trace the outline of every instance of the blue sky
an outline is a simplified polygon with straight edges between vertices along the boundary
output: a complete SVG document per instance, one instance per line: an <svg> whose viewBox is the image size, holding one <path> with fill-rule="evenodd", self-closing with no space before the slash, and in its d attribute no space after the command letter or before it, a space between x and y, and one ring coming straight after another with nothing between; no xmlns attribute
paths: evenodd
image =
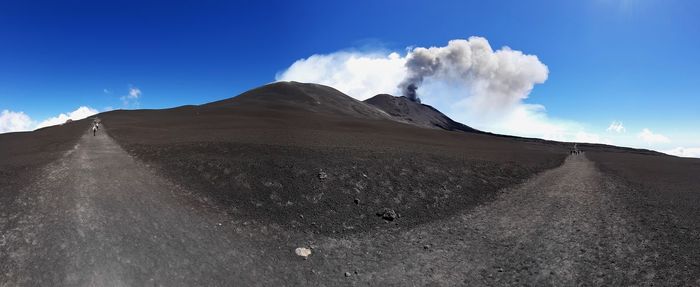
<svg viewBox="0 0 700 287"><path fill-rule="evenodd" d="M524 103L545 106L547 119L575 124L575 132L584 132L616 144L667 150L678 148L700 148L699 122L700 58L700 2L668 0L617 0L553 1L194 1L190 2L124 1L109 3L105 1L17 1L0 3L0 111L22 112L36 124L83 106L100 111L110 108L159 108L202 103L233 96L251 88L273 81L297 61L315 55L330 55L343 51L364 55L396 52L403 58L409 47L443 47L451 40L479 36L485 38L494 50L506 46L538 58L549 70L546 82L536 85ZM640 134L646 129L666 137L667 141L644 142ZM606 130L613 121L622 121L627 134L613 133ZM461 120L460 111L437 101L433 104ZM130 89L142 91L137 98L127 100Z"/></svg>

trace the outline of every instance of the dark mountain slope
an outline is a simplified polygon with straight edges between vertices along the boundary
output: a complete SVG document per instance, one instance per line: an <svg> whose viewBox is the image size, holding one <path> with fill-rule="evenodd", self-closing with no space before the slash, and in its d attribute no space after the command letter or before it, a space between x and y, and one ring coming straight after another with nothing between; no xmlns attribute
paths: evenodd
<svg viewBox="0 0 700 287"><path fill-rule="evenodd" d="M89 129L90 119L75 121L63 125L44 128L31 132L20 132L0 134L0 232L9 218L23 208L13 204L23 188L40 179L40 171L43 167L60 158L74 147L82 135Z"/></svg>
<svg viewBox="0 0 700 287"><path fill-rule="evenodd" d="M380 94L363 101L387 113L399 121L423 127L432 128L438 128L450 131L478 132L477 130L463 124L454 121L436 109L431 106L415 102L403 97L397 97L386 94Z"/></svg>
<svg viewBox="0 0 700 287"><path fill-rule="evenodd" d="M246 92L236 97L203 105L201 108L205 110L209 110L242 107L254 107L259 109L280 110L278 111L301 110L316 113L347 116L352 117L372 119L391 119L385 113L373 107L346 95L336 89L326 86L308 83L288 82L276 82Z"/></svg>
<svg viewBox="0 0 700 287"><path fill-rule="evenodd" d="M80 250L104 259L70 267L90 275L93 270L119 275L144 274L121 282L160 284L167 282L253 282L264 285L359 285L363 284L408 285L521 284L538 285L692 285L698 278L699 245L698 160L646 154L642 151L599 145L578 145L587 153L570 157L561 165L573 144L469 132L453 132L416 125L441 119L409 110L403 114L420 117L409 125L324 86L295 83L275 83L230 99L206 105L159 110L114 111L99 115L108 134L86 135L70 159L47 165L49 171L58 164L63 181L45 173L43 182L65 183L65 190L48 183L41 193L32 192L31 176L36 167L58 158L87 130L89 120L29 133L0 135L0 166L11 172L0 174L0 257L17 258L16 254L32 255L39 262L0 260L0 284L17 269L15 262L27 262L29 278L69 279L59 259L74 260L64 250ZM75 225L56 226L56 218L67 218L69 223L84 219L72 211L82 210L112 222L95 229L108 237L79 236ZM313 253L306 261L293 253L296 247L310 247ZM37 234L34 227L47 231L49 240L23 240ZM90 199L80 192L88 187L102 197ZM184 251L194 251L201 260L184 259ZM113 251L123 259L135 254L140 261L114 260ZM41 195L14 201L9 194ZM175 185L157 185L163 174ZM135 160L116 147L109 137L115 139ZM184 278L178 267L198 273ZM179 205L165 198L176 195ZM68 238L70 249L60 244Z"/></svg>
<svg viewBox="0 0 700 287"><path fill-rule="evenodd" d="M189 106L165 110L115 111L100 115L109 134L130 153L158 168L182 184L213 198L223 209L242 217L276 223L289 228L302 228L326 234L359 232L384 226L384 221L374 214L383 208L394 209L402 215L401 226L410 226L439 219L492 198L500 188L519 183L537 172L560 165L566 154L566 147L562 145L524 142L474 133L457 133L425 128L398 122L370 105L355 100L333 89L319 85L295 83L275 83L252 90L234 98L199 106Z"/></svg>
<svg viewBox="0 0 700 287"><path fill-rule="evenodd" d="M356 232L380 227L383 221L370 219L381 208L391 208L402 214L401 224L409 226L440 219L491 199L499 189L521 182L536 173L560 165L572 144L470 132L447 132L443 129L474 131L465 126L460 126L429 106L405 103L406 109L386 96L381 107L399 106L398 113L414 119L412 124L403 123L365 103L357 101L331 88L313 84L280 82L253 89L237 97L200 106L188 106L163 110L112 111L101 115L110 135L130 153L158 168L182 184L213 198L224 209L243 217L271 222L292 228L301 227L326 234Z"/></svg>
<svg viewBox="0 0 700 287"><path fill-rule="evenodd" d="M564 143L536 138L527 138L515 136L496 134L490 132L477 130L461 123L455 121L450 118L431 106L411 101L404 97L397 97L386 94L380 94L364 101L364 102L377 108L385 112L389 115L396 121L426 128L436 128L451 131L460 131L485 134L491 136L516 140L523 142L534 142L557 145L565 145L569 147L573 147L573 143ZM602 144L579 143L579 148L586 150L591 150L612 152L631 153L654 155L664 155L658 152L650 150L615 146Z"/></svg>

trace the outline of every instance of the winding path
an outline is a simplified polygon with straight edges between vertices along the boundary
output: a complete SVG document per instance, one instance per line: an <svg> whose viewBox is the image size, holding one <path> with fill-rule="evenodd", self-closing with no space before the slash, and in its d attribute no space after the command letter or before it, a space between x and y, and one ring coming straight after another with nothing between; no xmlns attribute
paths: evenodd
<svg viewBox="0 0 700 287"><path fill-rule="evenodd" d="M652 283L659 250L641 222L624 207L630 193L625 186L601 173L584 155L571 155L560 167L541 173L523 184L501 192L497 199L453 217L407 230L388 229L338 238L326 237L302 231L281 230L273 225L247 225L211 208L207 201L159 176L150 168L130 156L101 130L95 137L90 131L61 159L45 167L41 179L25 188L14 204L24 207L22 213L10 215L0 227L0 286L116 286L337 285L368 283L372 285L503 285L570 286L586 283L593 285L623 285ZM293 254L294 247L307 245L314 248L308 261Z"/></svg>
<svg viewBox="0 0 700 287"><path fill-rule="evenodd" d="M4 243L0 250L5 254L11 269L0 282L1 286L142 286L150 282L168 286L179 285L208 285L234 278L246 269L244 265L253 261L245 257L252 253L244 241L237 241L215 214L206 213L208 209L198 207L207 203L186 198L187 191L156 175L150 169L131 157L103 131L98 131L95 137L91 131L83 136L77 145L60 160L46 167L42 179L26 188L16 203L26 206L24 214L13 215L11 229L2 231Z"/></svg>
<svg viewBox="0 0 700 287"><path fill-rule="evenodd" d="M625 193L624 186L600 173L583 154L568 156L563 166L539 174L520 186L502 191L498 199L446 220L426 224L397 234L390 232L360 236L347 240L328 239L319 243L319 250L328 250L327 264L337 266L347 262L364 262L348 268L359 273L358 280L378 285L398 283L419 286L445 285L449 286L464 285L510 286L514 285L541 286L575 286L586 283L593 285L625 285L651 281L654 276L653 265L659 257L658 248L641 230L641 223L629 214L620 195Z"/></svg>

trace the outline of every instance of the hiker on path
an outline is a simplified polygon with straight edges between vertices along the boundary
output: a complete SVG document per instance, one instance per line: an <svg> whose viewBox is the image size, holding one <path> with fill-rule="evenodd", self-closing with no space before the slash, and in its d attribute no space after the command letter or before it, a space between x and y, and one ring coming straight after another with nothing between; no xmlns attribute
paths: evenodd
<svg viewBox="0 0 700 287"><path fill-rule="evenodd" d="M93 136L97 135L96 134L97 129L97 125L96 122L93 126L92 130L93 132Z"/></svg>

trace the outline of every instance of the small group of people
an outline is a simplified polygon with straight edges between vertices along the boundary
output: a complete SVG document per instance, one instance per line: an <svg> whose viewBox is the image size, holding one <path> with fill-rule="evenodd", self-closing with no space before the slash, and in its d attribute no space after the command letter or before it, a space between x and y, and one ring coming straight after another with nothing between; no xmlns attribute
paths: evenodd
<svg viewBox="0 0 700 287"><path fill-rule="evenodd" d="M580 150L579 150L576 143L575 145L574 143L574 146L572 150L570 150L570 154L573 155L577 154L581 154L584 152Z"/></svg>
<svg viewBox="0 0 700 287"><path fill-rule="evenodd" d="M97 119L93 121L93 125L92 129L93 133L93 136L96 136L96 132L99 128L99 122Z"/></svg>

